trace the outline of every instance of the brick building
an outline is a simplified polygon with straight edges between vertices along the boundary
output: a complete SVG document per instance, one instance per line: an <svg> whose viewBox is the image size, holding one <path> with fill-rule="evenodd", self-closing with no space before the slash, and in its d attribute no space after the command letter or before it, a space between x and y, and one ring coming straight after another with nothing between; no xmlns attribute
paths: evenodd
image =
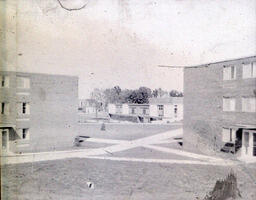
<svg viewBox="0 0 256 200"><path fill-rule="evenodd" d="M1 134L1 149L3 153L14 152L25 152L48 151L70 147L72 146L72 142L76 134L77 122L78 83L78 78L70 76L14 72L0 72L1 85L0 90L1 114L0 126Z"/></svg>
<svg viewBox="0 0 256 200"><path fill-rule="evenodd" d="M241 143L242 147L236 153L243 156L256 156L256 97L256 56L220 62L196 66L184 67L184 148L188 150L198 150L209 153L213 150L219 150L226 142L233 143L235 145Z"/></svg>

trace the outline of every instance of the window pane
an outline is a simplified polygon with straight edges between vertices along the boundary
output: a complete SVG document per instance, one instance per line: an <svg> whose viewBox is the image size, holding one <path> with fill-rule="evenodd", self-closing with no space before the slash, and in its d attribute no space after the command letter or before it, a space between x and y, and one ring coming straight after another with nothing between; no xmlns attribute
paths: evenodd
<svg viewBox="0 0 256 200"><path fill-rule="evenodd" d="M253 72L252 73L253 77L256 77L256 62L253 62L252 64L252 68Z"/></svg>
<svg viewBox="0 0 256 200"><path fill-rule="evenodd" d="M230 99L230 111L235 111L235 99Z"/></svg>
<svg viewBox="0 0 256 200"><path fill-rule="evenodd" d="M243 98L242 99L242 111L247 112L256 112L256 98L254 97L245 97Z"/></svg>
<svg viewBox="0 0 256 200"><path fill-rule="evenodd" d="M250 78L251 76L251 64L250 63L248 64L244 64L243 67L243 78Z"/></svg>
<svg viewBox="0 0 256 200"><path fill-rule="evenodd" d="M23 77L17 77L16 82L17 80L17 87L20 88L24 88L24 82L22 78Z"/></svg>
<svg viewBox="0 0 256 200"><path fill-rule="evenodd" d="M5 103L2 102L1 105L1 114L4 114L5 107Z"/></svg>
<svg viewBox="0 0 256 200"><path fill-rule="evenodd" d="M228 80L230 76L230 72L229 74L230 71L228 67L224 67L223 70L223 78L224 80Z"/></svg>
<svg viewBox="0 0 256 200"><path fill-rule="evenodd" d="M225 98L224 96L223 101L223 111L235 111L235 99L233 98Z"/></svg>
<svg viewBox="0 0 256 200"><path fill-rule="evenodd" d="M20 88L30 88L30 79L27 77L17 77L16 81L17 83L17 87Z"/></svg>
<svg viewBox="0 0 256 200"><path fill-rule="evenodd" d="M251 112L255 112L256 110L256 98L252 98L254 97L250 98L250 110Z"/></svg>
<svg viewBox="0 0 256 200"><path fill-rule="evenodd" d="M235 77L235 67L233 66L231 66L231 79L234 79Z"/></svg>

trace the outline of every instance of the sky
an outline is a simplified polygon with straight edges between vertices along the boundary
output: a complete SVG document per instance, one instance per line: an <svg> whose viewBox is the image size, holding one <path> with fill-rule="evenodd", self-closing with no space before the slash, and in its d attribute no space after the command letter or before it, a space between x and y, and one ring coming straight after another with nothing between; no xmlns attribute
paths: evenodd
<svg viewBox="0 0 256 200"><path fill-rule="evenodd" d="M61 8L57 0L18 0L17 25L17 65L16 70L21 71L73 75L79 76L79 98L88 98L93 88L108 88L118 85L122 88L134 89L143 86L168 90L175 89L183 91L183 69L158 68L158 65L193 65L249 56L256 55L256 1L252 0L160 0L156 1L146 0L60 0L65 7L74 8L87 4L85 8L77 11L67 11Z"/></svg>

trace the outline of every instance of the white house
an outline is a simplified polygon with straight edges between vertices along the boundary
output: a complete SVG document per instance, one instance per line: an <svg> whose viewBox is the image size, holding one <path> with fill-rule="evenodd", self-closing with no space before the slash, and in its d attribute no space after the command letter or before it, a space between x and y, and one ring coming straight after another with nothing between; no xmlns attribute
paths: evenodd
<svg viewBox="0 0 256 200"><path fill-rule="evenodd" d="M144 118L143 122L147 121L156 120L170 121L169 122L179 121L183 119L183 97L165 97L163 98L150 98L149 100L149 104L108 104L108 111L110 114L129 115L136 115L141 117Z"/></svg>
<svg viewBox="0 0 256 200"><path fill-rule="evenodd" d="M149 104L150 116L154 117L158 117L164 119L162 120L175 121L179 121L183 119L183 97L167 97L165 98L150 98L149 100Z"/></svg>
<svg viewBox="0 0 256 200"><path fill-rule="evenodd" d="M96 100L92 99L81 99L79 100L79 104L78 106L80 109L81 110L85 113L90 114L95 114L97 111L97 106L98 102Z"/></svg>
<svg viewBox="0 0 256 200"><path fill-rule="evenodd" d="M113 114L119 114L128 115L129 113L129 105L127 104L116 104L110 103L112 104L108 104L108 113Z"/></svg>

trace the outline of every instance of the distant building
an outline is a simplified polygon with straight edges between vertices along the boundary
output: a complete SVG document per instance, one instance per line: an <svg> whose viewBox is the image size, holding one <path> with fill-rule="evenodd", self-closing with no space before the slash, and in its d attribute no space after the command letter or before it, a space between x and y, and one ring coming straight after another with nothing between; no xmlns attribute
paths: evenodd
<svg viewBox="0 0 256 200"><path fill-rule="evenodd" d="M55 75L29 73L15 72L0 72L1 85L0 90L1 114L0 122L1 140L1 149L3 153L13 152L38 151L48 151L60 148L72 147L73 143L73 140L77 133L77 113L78 91L78 77Z"/></svg>
<svg viewBox="0 0 256 200"><path fill-rule="evenodd" d="M139 116L142 122L149 122L157 120L160 120L168 122L179 121L183 119L183 98L181 97L169 97L167 98L150 98L149 100L149 104L108 104L108 111L110 114L125 115L135 116Z"/></svg>
<svg viewBox="0 0 256 200"><path fill-rule="evenodd" d="M79 110L85 113L90 114L95 114L97 111L98 102L96 100L92 99L80 99L79 102L79 107L78 105Z"/></svg>
<svg viewBox="0 0 256 200"><path fill-rule="evenodd" d="M150 116L155 117L159 117L165 120L174 121L179 121L183 119L183 97L168 97L164 98L150 98L149 101L150 109L149 107L150 112Z"/></svg>
<svg viewBox="0 0 256 200"><path fill-rule="evenodd" d="M256 156L256 74L256 56L239 59L214 63L184 68L184 148L194 150L198 149L204 152L210 152L213 150L218 150L227 142L237 145L237 153L243 156ZM239 149L239 144L242 144L242 148Z"/></svg>

